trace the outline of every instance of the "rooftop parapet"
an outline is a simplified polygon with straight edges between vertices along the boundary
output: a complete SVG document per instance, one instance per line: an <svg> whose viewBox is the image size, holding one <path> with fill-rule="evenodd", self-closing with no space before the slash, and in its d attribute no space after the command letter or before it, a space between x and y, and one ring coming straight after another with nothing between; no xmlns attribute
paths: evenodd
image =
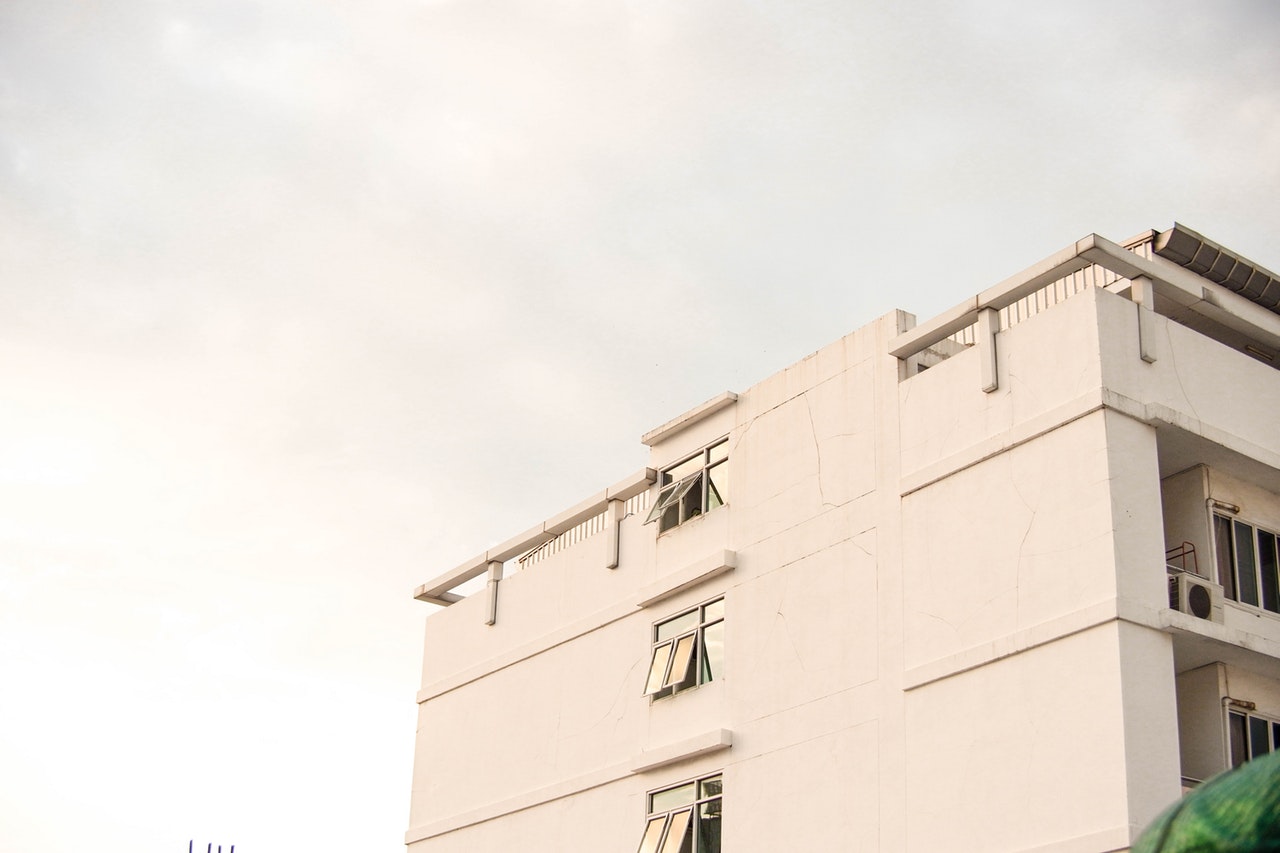
<svg viewBox="0 0 1280 853"><path fill-rule="evenodd" d="M986 350L983 375L984 390L995 391L994 333L1082 289L1061 288L1063 283L1085 273L1082 286L1100 286L1127 294L1142 308L1158 312L1174 320L1211 335L1236 348L1273 364L1280 349L1280 317L1247 291L1235 292L1161 255L1161 240L1168 244L1181 225L1160 235L1150 231L1122 246L1093 233L1057 253L898 336L890 345L890 354L905 361L952 337ZM1259 294L1270 293L1272 274L1233 255L1229 273L1247 266L1267 277ZM1172 244L1183 247L1185 239L1178 238ZM1155 358L1144 350L1144 359ZM1259 277L1250 273L1247 282ZM1226 251L1212 244L1220 254Z"/></svg>
<svg viewBox="0 0 1280 853"><path fill-rule="evenodd" d="M452 591L460 585L487 573L500 575L502 565L596 517L612 509L619 517L611 522L616 536L616 523L620 522L622 505L630 499L647 491L657 478L657 471L646 467L620 482L510 539L486 551L416 589L414 593L415 599L447 607L464 597Z"/></svg>

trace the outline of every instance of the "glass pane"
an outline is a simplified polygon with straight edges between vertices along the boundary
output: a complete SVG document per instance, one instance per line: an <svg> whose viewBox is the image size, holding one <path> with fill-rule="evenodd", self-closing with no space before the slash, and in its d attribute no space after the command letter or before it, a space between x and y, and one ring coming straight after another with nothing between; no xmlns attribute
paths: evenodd
<svg viewBox="0 0 1280 853"><path fill-rule="evenodd" d="M1272 722L1272 749L1275 750L1280 749L1280 723L1276 723Z"/></svg>
<svg viewBox="0 0 1280 853"><path fill-rule="evenodd" d="M701 659L701 682L707 682L717 680L723 676L724 650L724 621L707 626L703 631L703 643Z"/></svg>
<svg viewBox="0 0 1280 853"><path fill-rule="evenodd" d="M729 469L727 464L721 463L708 470L709 481L707 502L708 510L716 508L725 504L729 494Z"/></svg>
<svg viewBox="0 0 1280 853"><path fill-rule="evenodd" d="M671 502L674 494L679 489L681 484L677 483L664 487L660 492L645 521L646 524L658 517Z"/></svg>
<svg viewBox="0 0 1280 853"><path fill-rule="evenodd" d="M698 831L699 853L721 853L721 799L718 798L699 806L699 816L697 826Z"/></svg>
<svg viewBox="0 0 1280 853"><path fill-rule="evenodd" d="M708 464L713 463L727 459L729 448L728 440L726 439L708 448Z"/></svg>
<svg viewBox="0 0 1280 853"><path fill-rule="evenodd" d="M1214 526L1217 575L1217 581L1224 587L1224 596L1230 600L1237 600L1234 583L1233 562L1233 547L1231 531L1231 523L1229 519L1219 515L1214 515Z"/></svg>
<svg viewBox="0 0 1280 853"><path fill-rule="evenodd" d="M722 776L716 776L708 779L701 780L699 798L703 799L711 797L719 797L722 793Z"/></svg>
<svg viewBox="0 0 1280 853"><path fill-rule="evenodd" d="M662 848L662 853L687 853L691 848L691 827L692 809L682 810L671 815L671 825L665 842Z"/></svg>
<svg viewBox="0 0 1280 853"><path fill-rule="evenodd" d="M654 793L650 797L650 812L667 811L682 806L691 805L695 800L695 784L691 782L686 784Z"/></svg>
<svg viewBox="0 0 1280 853"><path fill-rule="evenodd" d="M1275 612L1280 612L1280 584L1277 577L1277 541L1274 535L1266 531L1258 529L1257 533L1258 537L1258 561L1261 578L1262 596L1262 605L1265 609Z"/></svg>
<svg viewBox="0 0 1280 853"><path fill-rule="evenodd" d="M1253 530L1251 526L1239 521L1234 521L1234 536L1236 548L1237 587L1240 595L1239 600L1243 603L1257 606L1259 602L1254 549Z"/></svg>
<svg viewBox="0 0 1280 853"><path fill-rule="evenodd" d="M700 454L669 468L664 471L664 477L669 477L671 481L680 480L698 472L703 468L702 455Z"/></svg>
<svg viewBox="0 0 1280 853"><path fill-rule="evenodd" d="M667 819L666 815L651 818L648 822L637 853L656 853L663 829Z"/></svg>
<svg viewBox="0 0 1280 853"><path fill-rule="evenodd" d="M665 488L660 494L658 501L651 510L647 518L646 523L661 515L660 530L665 530L677 525L697 512L691 512L690 508L700 508L702 499L702 472L700 468L695 474Z"/></svg>
<svg viewBox="0 0 1280 853"><path fill-rule="evenodd" d="M689 634L676 641L670 673L662 686L667 687L671 686L684 687L692 683L691 674L694 645L696 634Z"/></svg>
<svg viewBox="0 0 1280 853"><path fill-rule="evenodd" d="M683 496L700 482L700 471L699 474L679 481L663 488L660 492L657 500L649 515L649 521L659 513L679 502Z"/></svg>
<svg viewBox="0 0 1280 853"><path fill-rule="evenodd" d="M682 521L692 518L701 514L703 506L702 476L700 474L692 480L696 483L696 488L691 488L685 492L681 501L682 509L681 515Z"/></svg>
<svg viewBox="0 0 1280 853"><path fill-rule="evenodd" d="M1230 758L1232 768L1241 765L1248 759L1248 754L1245 727L1245 716L1231 711L1228 716Z"/></svg>
<svg viewBox="0 0 1280 853"><path fill-rule="evenodd" d="M724 617L724 600L720 599L703 606L702 622L711 622Z"/></svg>
<svg viewBox="0 0 1280 853"><path fill-rule="evenodd" d="M656 640L660 641L669 639L691 632L699 623L698 612L694 610L666 621L658 625L656 629Z"/></svg>
<svg viewBox="0 0 1280 853"><path fill-rule="evenodd" d="M1257 717L1248 717L1249 728L1250 756L1252 758L1267 754L1270 750L1268 721Z"/></svg>
<svg viewBox="0 0 1280 853"><path fill-rule="evenodd" d="M662 689L664 676L671 656L673 645L670 641L654 648L651 665L647 679L644 694L649 695Z"/></svg>
<svg viewBox="0 0 1280 853"><path fill-rule="evenodd" d="M660 532L665 531L679 525L680 521L679 508L679 504L671 506L663 512L659 526Z"/></svg>

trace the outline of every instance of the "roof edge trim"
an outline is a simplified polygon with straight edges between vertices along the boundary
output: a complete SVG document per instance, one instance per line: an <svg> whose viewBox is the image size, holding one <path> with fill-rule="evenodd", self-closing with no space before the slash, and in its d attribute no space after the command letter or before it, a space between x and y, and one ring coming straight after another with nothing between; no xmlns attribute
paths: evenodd
<svg viewBox="0 0 1280 853"><path fill-rule="evenodd" d="M644 434L641 438L641 443L648 447L652 447L679 432L737 402L739 395L730 391L726 391Z"/></svg>

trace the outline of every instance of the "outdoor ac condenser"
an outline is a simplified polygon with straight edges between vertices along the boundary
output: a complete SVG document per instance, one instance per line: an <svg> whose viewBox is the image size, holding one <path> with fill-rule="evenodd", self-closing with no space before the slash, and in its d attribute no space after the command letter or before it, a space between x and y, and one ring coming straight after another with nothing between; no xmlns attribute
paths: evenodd
<svg viewBox="0 0 1280 853"><path fill-rule="evenodd" d="M1169 589L1169 606L1184 613L1218 623L1222 623L1222 610L1223 592L1222 587L1198 575L1188 572L1175 571L1169 573L1168 579Z"/></svg>

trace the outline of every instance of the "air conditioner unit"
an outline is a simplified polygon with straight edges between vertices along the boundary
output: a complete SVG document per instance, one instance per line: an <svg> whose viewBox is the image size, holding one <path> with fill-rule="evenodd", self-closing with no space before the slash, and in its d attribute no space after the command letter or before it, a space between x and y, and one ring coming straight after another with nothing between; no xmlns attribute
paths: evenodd
<svg viewBox="0 0 1280 853"><path fill-rule="evenodd" d="M1223 619L1223 591L1221 586L1191 572L1171 571L1168 576L1170 608L1210 621L1221 623Z"/></svg>

